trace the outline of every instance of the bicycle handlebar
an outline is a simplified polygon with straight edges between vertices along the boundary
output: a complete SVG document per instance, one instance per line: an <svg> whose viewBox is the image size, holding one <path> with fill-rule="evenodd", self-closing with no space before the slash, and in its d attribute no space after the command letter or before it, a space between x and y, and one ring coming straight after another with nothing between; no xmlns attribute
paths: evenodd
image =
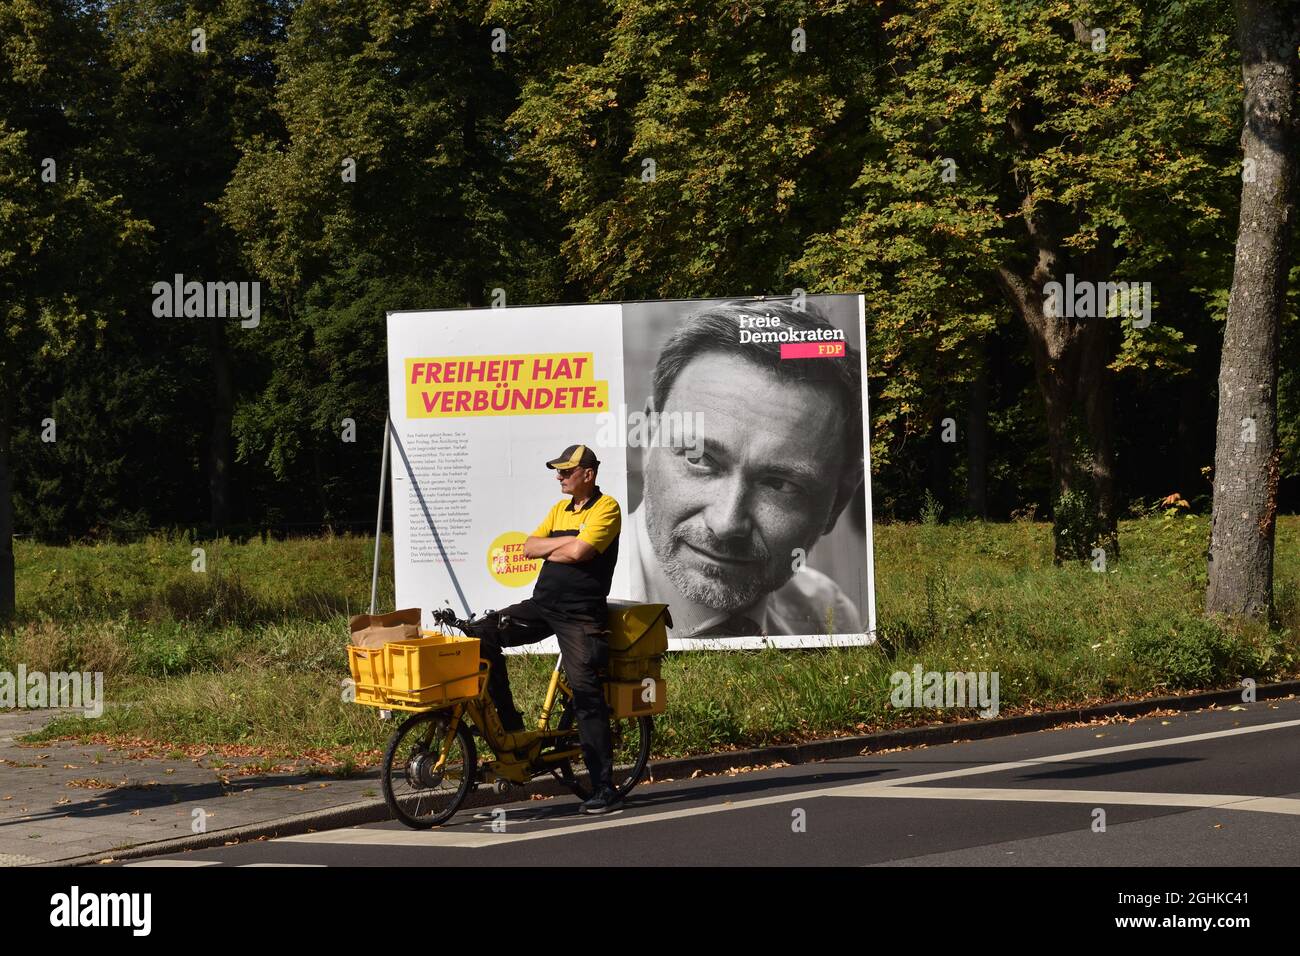
<svg viewBox="0 0 1300 956"><path fill-rule="evenodd" d="M455 627L467 635L474 636L473 630L485 624L497 612L489 611L477 617L466 619L462 619L457 616L455 611L451 606L432 611L431 616L434 622L443 626ZM507 622L503 618L499 623L503 628Z"/></svg>

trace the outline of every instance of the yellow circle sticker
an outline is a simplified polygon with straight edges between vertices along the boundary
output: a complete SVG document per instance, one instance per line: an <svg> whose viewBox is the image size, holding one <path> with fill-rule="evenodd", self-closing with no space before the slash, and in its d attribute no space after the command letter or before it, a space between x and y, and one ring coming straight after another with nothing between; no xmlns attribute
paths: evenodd
<svg viewBox="0 0 1300 956"><path fill-rule="evenodd" d="M498 536L489 547L487 557L488 570L496 581L510 587L521 587L532 583L540 573L541 560L525 558L523 550L527 535L520 532L511 531Z"/></svg>

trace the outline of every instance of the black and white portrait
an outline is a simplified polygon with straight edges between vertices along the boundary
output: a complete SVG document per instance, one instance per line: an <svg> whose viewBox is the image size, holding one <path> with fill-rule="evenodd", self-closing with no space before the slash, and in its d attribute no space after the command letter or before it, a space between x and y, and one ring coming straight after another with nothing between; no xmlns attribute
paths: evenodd
<svg viewBox="0 0 1300 956"><path fill-rule="evenodd" d="M864 473L864 443L860 320L858 296L808 296L800 302L786 298L630 303L623 305L626 407L640 412L642 441L628 441L628 501L622 544L633 600L668 603L674 619L673 638L688 639L863 634L870 589Z"/></svg>

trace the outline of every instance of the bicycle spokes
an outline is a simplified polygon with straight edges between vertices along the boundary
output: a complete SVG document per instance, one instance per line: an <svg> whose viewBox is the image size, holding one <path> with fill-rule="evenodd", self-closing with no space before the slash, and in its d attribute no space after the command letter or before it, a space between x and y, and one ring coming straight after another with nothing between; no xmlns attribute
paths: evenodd
<svg viewBox="0 0 1300 956"><path fill-rule="evenodd" d="M385 796L394 812L406 825L421 827L440 822L453 814L471 788L474 769L473 744L463 724L444 715L419 715L400 727L389 746L384 765L384 786Z"/></svg>

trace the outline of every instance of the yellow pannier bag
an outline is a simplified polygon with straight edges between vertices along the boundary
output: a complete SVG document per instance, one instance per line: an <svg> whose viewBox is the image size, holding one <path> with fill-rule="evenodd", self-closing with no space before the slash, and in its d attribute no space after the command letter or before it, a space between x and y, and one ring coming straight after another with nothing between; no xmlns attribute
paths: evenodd
<svg viewBox="0 0 1300 956"><path fill-rule="evenodd" d="M605 684L606 701L614 716L620 718L630 718L663 714L666 708L666 682L656 679L645 679L641 681L616 682L612 681Z"/></svg>
<svg viewBox="0 0 1300 956"><path fill-rule="evenodd" d="M667 630L673 624L666 604L640 604L622 601L609 601L608 627L609 631L609 677L611 681L638 681L647 677L660 679L662 657L667 650L668 642Z"/></svg>

